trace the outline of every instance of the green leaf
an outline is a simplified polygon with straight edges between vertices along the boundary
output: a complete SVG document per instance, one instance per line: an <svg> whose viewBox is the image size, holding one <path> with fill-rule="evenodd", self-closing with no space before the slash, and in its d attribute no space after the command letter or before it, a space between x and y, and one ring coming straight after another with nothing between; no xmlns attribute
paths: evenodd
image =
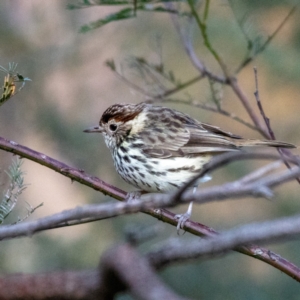
<svg viewBox="0 0 300 300"><path fill-rule="evenodd" d="M132 8L126 8L121 10L116 13L111 14L102 19L92 22L81 27L80 32L84 33L94 29L99 28L111 22L116 21L127 19L134 17L134 12Z"/></svg>
<svg viewBox="0 0 300 300"><path fill-rule="evenodd" d="M156 6L152 4L149 3L142 6L138 6L137 8L138 10L158 12L165 12L169 13L180 14L175 8L175 10L166 8L167 7L160 6Z"/></svg>
<svg viewBox="0 0 300 300"><path fill-rule="evenodd" d="M110 5L121 5L132 4L132 2L127 0L101 0L96 2L94 1L85 0L81 2L79 2L76 4L67 4L67 9L71 10L78 9L88 8L93 6Z"/></svg>

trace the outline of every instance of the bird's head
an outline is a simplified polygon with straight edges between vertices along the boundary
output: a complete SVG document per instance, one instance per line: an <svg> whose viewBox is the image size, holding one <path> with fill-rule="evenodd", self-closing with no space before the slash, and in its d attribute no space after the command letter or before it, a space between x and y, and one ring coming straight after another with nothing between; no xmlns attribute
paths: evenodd
<svg viewBox="0 0 300 300"><path fill-rule="evenodd" d="M105 141L108 147L112 150L121 143L124 139L130 135L133 125L134 120L139 116L143 109L145 104L141 103L142 104L115 104L109 107L103 114L101 118L98 126L94 126L84 130L84 132L91 133L101 133L104 135Z"/></svg>

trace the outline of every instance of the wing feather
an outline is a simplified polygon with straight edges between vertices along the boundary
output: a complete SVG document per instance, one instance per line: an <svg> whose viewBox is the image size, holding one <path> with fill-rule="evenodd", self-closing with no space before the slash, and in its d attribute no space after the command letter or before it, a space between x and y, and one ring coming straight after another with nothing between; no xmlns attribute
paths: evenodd
<svg viewBox="0 0 300 300"><path fill-rule="evenodd" d="M156 158L165 158L183 156L187 154L196 155L206 153L232 151L240 149L235 144L234 139L240 139L240 137L229 132L223 131L218 127L203 123L197 121L182 113L165 108L161 108L159 112L160 116L159 122L157 119L157 115L158 111L153 111L149 110L148 115L148 120L155 120L148 124L147 129L139 133L144 135L143 141L146 141L142 151L149 157Z"/></svg>

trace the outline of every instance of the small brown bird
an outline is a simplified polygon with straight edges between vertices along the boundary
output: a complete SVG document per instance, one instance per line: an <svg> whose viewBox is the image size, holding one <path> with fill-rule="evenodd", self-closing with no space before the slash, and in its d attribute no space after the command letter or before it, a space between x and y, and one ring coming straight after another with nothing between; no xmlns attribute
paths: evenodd
<svg viewBox="0 0 300 300"><path fill-rule="evenodd" d="M103 113L98 126L89 128L84 132L101 132L104 136L106 145L110 149L117 172L125 181L139 189L149 192L167 192L176 190L197 175L205 164L218 154L230 151L237 151L244 147L263 146L271 147L294 148L292 144L274 141L246 140L232 133L224 131L218 127L198 121L181 112L169 108L143 103L138 104L116 104L111 106Z"/></svg>

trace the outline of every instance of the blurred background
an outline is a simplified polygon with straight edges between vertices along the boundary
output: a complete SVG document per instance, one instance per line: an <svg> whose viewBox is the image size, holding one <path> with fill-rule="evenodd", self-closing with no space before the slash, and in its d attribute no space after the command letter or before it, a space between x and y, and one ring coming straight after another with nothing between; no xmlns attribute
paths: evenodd
<svg viewBox="0 0 300 300"><path fill-rule="evenodd" d="M0 109L0 135L59 160L73 167L79 168L127 191L135 190L119 179L114 169L110 154L101 136L84 134L83 129L97 124L102 113L111 104L121 102L137 103L146 99L117 78L105 64L105 60L112 59L128 78L139 84L130 63L131 56L142 57L157 65L162 58L166 69L172 70L176 78L183 82L197 75L185 52L169 16L163 13L137 12L137 18L111 23L101 28L83 34L78 32L82 25L99 19L116 10L115 7L95 7L77 10L67 10L66 5L77 1L2 0L0 4L0 65L7 68L9 62L18 62L18 72L32 80L26 84L25 88ZM0 254L0 270L2 274L17 272L40 272L58 270L96 268L102 252L124 239L124 227L152 226L159 221L143 214L136 214L68 228L58 229L40 233L28 238L1 241ZM160 273L177 292L190 297L208 299L298 299L299 285L290 278L264 263L236 253L208 261L194 261L188 264L173 266ZM258 67L260 96L277 139L299 145L300 71L300 12L296 11L265 51L239 74L239 83L255 107L253 66ZM247 43L237 24L237 19L245 21L245 28L250 37L264 40L274 32L293 6L293 1L233 1L231 6L226 0L213 1L209 17L208 30L213 43L231 70L235 70L246 54ZM86 204L110 202L114 200L35 163L25 160L23 168L26 173L25 181L29 185L8 221L13 221L26 213L25 200L33 206L44 203L28 220L32 220ZM300 210L299 187L296 181L276 189L276 196L273 201L249 198L195 206L192 218L217 230L222 230L250 222L267 220L295 214ZM201 120L249 138L262 138L258 133L226 117L184 105L165 104L185 112ZM210 185L232 180L260 166L264 162L248 163L243 162L230 165L216 174ZM202 102L213 103L208 80L203 80L175 96L179 98L188 97ZM299 241L293 241L269 246L270 250L275 251L300 267ZM250 122L243 107L227 86L223 88L223 107ZM204 48L195 25L194 31L196 52L211 70L218 71L216 64ZM157 242L176 235L176 229L166 224L162 224L162 231L156 238L141 246L141 251L147 251ZM4 192L8 182L4 172L11 163L12 155L1 151L0 159L2 186ZM175 212L184 212L185 207L180 207ZM189 240L189 233L181 238Z"/></svg>

